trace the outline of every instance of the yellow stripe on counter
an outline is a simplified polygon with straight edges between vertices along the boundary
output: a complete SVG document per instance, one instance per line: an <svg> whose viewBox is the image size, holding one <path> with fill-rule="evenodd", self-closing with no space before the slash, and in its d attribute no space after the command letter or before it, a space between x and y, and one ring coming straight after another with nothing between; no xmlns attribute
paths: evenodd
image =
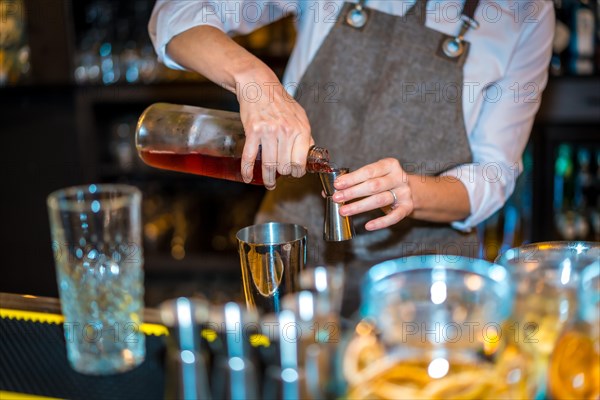
<svg viewBox="0 0 600 400"><path fill-rule="evenodd" d="M250 336L250 344L254 347L258 347L260 346L265 347L269 347L270 345L270 341L268 337L264 335L260 334L254 334Z"/></svg>
<svg viewBox="0 0 600 400"><path fill-rule="evenodd" d="M57 314L28 311L10 309L0 308L0 318L4 318L34 322L53 324L60 324L64 323L64 316ZM144 323L141 327L140 331L147 335L160 336L168 335L168 331L165 326L158 324Z"/></svg>
<svg viewBox="0 0 600 400"><path fill-rule="evenodd" d="M29 394L12 392L4 391L0 391L0 399L5 400L24 400L28 399L31 400L58 400L57 398L53 398L49 397L34 395Z"/></svg>
<svg viewBox="0 0 600 400"><path fill-rule="evenodd" d="M202 329L201 334L202 337L210 343L211 343L217 339L217 332L211 329Z"/></svg>
<svg viewBox="0 0 600 400"><path fill-rule="evenodd" d="M161 336L168 336L168 329L164 326L159 324L143 323L141 327L141 331L146 335Z"/></svg>
<svg viewBox="0 0 600 400"><path fill-rule="evenodd" d="M64 318L62 315L58 314L28 311L0 308L0 317L4 318L35 322L54 324L60 324L64 323Z"/></svg>

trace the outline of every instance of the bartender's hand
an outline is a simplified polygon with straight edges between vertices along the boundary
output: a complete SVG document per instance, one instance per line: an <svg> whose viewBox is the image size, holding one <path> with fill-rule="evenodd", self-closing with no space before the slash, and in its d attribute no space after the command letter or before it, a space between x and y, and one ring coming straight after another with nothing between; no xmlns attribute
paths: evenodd
<svg viewBox="0 0 600 400"><path fill-rule="evenodd" d="M364 227L370 231L381 229L396 224L413 212L414 207L411 189L408 183L408 176L401 166L398 160L391 158L386 158L339 177L334 184L337 191L332 198L337 202L348 202L353 200L360 199L349 204L346 204L340 208L340 214L344 216L350 216L381 208L386 215L368 222Z"/></svg>
<svg viewBox="0 0 600 400"><path fill-rule="evenodd" d="M267 189L274 189L276 184L276 172L281 175L304 176L306 169L307 156L310 146L314 145L307 116L303 108L285 90L273 72L264 70L247 77L242 77L236 92L240 106L241 119L245 129L246 141L242 157L242 176L245 182L251 182L253 175L253 169L260 146L261 150L262 170L264 184Z"/></svg>
<svg viewBox="0 0 600 400"><path fill-rule="evenodd" d="M298 177L305 173L308 150L314 142L310 133L309 122L303 109L283 88L276 75L267 65L238 44L220 29L206 25L200 25L187 30L173 37L167 46L166 53L182 66L199 73L236 94L240 104L241 116L246 135L246 141L242 156L242 176L246 182L251 182L253 175L253 168L260 145L262 149L262 170L265 186L270 189L274 189L276 173Z"/></svg>

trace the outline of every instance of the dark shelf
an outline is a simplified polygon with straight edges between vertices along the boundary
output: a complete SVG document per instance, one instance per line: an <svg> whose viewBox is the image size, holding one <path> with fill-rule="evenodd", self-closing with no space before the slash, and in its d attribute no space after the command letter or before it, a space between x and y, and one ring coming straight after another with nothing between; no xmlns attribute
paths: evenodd
<svg viewBox="0 0 600 400"><path fill-rule="evenodd" d="M544 93L540 109L536 117L536 124L561 124L565 123L588 124L600 124L600 76L571 76L555 77L549 80L547 87Z"/></svg>
<svg viewBox="0 0 600 400"><path fill-rule="evenodd" d="M148 105L154 102L171 102L195 105L215 104L215 108L219 107L225 109L238 109L237 102L234 94L219 86L209 81L198 81L200 82L170 83L143 85L133 85L121 84L109 86L76 86L76 93L80 100L101 104L109 104L113 105L142 103Z"/></svg>
<svg viewBox="0 0 600 400"><path fill-rule="evenodd" d="M222 274L228 274L240 272L240 260L237 252L233 251L232 252L214 253L195 254L188 256L181 260L177 260L168 255L164 254L149 253L145 255L144 268L148 274L157 273L164 275L175 275L184 273L189 274L211 274L215 273Z"/></svg>

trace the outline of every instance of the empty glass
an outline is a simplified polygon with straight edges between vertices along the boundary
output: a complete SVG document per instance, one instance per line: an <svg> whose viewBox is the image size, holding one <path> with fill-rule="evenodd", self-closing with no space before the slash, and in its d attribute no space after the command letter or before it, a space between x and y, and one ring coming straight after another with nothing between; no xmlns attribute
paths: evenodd
<svg viewBox="0 0 600 400"><path fill-rule="evenodd" d="M68 358L75 371L92 374L108 374L128 370L142 363L145 355L145 338L141 331L143 304L143 257L140 206L142 196L138 189L125 185L93 185L73 187L54 192L48 198L48 207L62 311L65 318L64 324Z"/></svg>

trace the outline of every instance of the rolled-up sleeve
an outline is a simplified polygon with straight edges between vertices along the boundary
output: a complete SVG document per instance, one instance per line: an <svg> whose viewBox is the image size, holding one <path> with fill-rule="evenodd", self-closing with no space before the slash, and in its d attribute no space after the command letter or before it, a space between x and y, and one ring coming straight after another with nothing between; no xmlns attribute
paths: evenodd
<svg viewBox="0 0 600 400"><path fill-rule="evenodd" d="M518 177L522 170L521 158L529 137L535 116L540 106L542 92L547 82L549 61L551 56L554 27L554 11L551 2L538 2L542 7L535 22L525 23L504 77L490 86L486 91L485 100L476 124L470 135L470 142L473 155L473 163L459 166L444 173L443 175L459 179L467 189L471 208L471 215L464 220L451 223L456 230L468 231L492 215L503 206L513 192Z"/></svg>
<svg viewBox="0 0 600 400"><path fill-rule="evenodd" d="M292 14L300 10L297 1L260 1L230 0L210 1L188 0L158 0L155 5L149 23L148 30L159 60L169 68L178 69L185 69L166 54L166 46L172 38L194 27L204 25L215 27L230 35L246 34L267 24L277 20L288 14Z"/></svg>

